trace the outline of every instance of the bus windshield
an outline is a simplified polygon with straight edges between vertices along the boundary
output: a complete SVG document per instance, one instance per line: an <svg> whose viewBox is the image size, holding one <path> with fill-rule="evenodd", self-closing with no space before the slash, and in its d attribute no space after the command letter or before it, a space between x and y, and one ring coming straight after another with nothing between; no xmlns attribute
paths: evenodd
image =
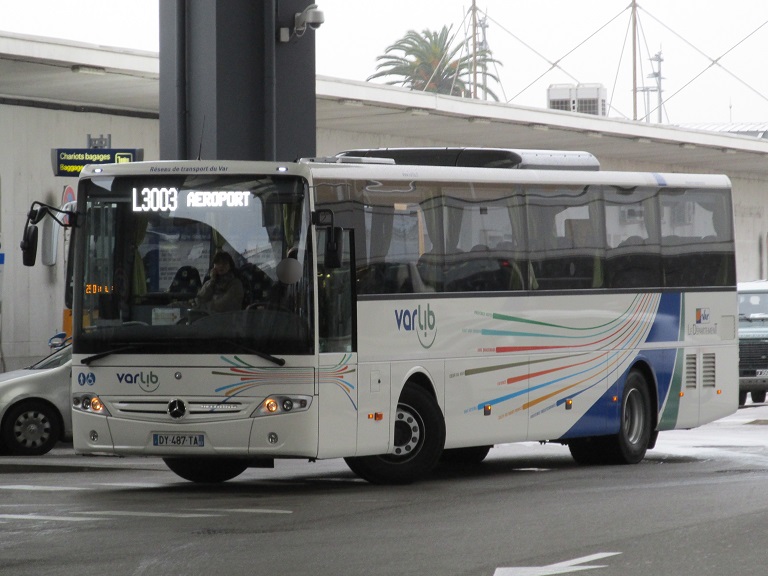
<svg viewBox="0 0 768 576"><path fill-rule="evenodd" d="M83 233L77 236L77 249L84 257L76 274L74 327L78 353L107 353L121 348L142 349L158 354L242 352L272 354L312 354L312 275L307 247L308 215L307 182L298 177L252 176L143 176L95 177L85 181L81 189L86 217Z"/></svg>

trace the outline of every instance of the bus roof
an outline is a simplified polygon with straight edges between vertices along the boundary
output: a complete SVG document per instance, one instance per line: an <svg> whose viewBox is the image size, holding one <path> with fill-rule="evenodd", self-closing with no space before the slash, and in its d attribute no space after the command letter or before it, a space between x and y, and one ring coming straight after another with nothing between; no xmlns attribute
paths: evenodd
<svg viewBox="0 0 768 576"><path fill-rule="evenodd" d="M576 170L516 170L489 168L424 165L403 165L375 162L336 162L332 156L328 161L318 159L295 162L204 160L173 160L97 165L86 165L81 172L80 178L89 178L144 175L165 176L184 176L197 175L204 177L249 174L281 175L331 179L359 179L382 178L397 180L447 182L465 181L482 182L497 182L562 185L612 185L629 189L639 186L685 188L731 188L730 179L724 175L676 173Z"/></svg>
<svg viewBox="0 0 768 576"><path fill-rule="evenodd" d="M600 170L600 164L597 158L589 152L581 151L568 151L524 149L479 148L457 147L420 147L416 148L386 148L350 150L339 153L338 157L386 158L394 160L396 164L411 165L454 166L518 169L568 170Z"/></svg>

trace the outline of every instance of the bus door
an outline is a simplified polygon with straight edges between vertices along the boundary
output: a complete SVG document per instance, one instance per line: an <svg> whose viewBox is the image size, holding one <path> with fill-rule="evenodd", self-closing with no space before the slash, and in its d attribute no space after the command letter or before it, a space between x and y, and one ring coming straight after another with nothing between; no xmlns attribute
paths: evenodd
<svg viewBox="0 0 768 576"><path fill-rule="evenodd" d="M319 457L326 458L355 455L359 408L355 305L354 300L354 255L351 230L342 231L343 250L340 266L330 265L325 261L326 240L331 228L317 228L319 359L318 376L319 430Z"/></svg>

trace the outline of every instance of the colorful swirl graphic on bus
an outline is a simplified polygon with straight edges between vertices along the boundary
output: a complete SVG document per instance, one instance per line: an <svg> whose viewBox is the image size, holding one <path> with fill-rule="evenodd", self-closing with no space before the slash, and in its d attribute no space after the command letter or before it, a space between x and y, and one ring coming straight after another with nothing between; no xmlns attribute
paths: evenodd
<svg viewBox="0 0 768 576"><path fill-rule="evenodd" d="M301 384L306 385L314 382L314 370L310 368L273 368L258 367L248 363L238 356L230 358L222 356L222 360L232 366L224 370L213 370L212 374L236 379L235 381L215 388L215 393L223 393L227 396L223 403L241 394L262 386ZM331 384L341 389L356 410L357 406L354 397L355 385L349 381L348 376L356 371L349 365L350 355L346 355L336 366L326 369L319 369L318 378L320 385Z"/></svg>
<svg viewBox="0 0 768 576"><path fill-rule="evenodd" d="M494 319L495 327L467 330L467 331L504 342L480 350L500 354L513 352L533 354L520 360L465 370L462 375L467 378L493 376L500 390L507 388L508 392L493 396L465 409L465 414L499 405L511 406L497 416L502 419L520 411L528 411L533 418L599 386L601 391L607 388L609 379L623 373L637 354L637 347L648 339L655 327L662 296L658 294L638 295L624 311L605 322L584 326L571 326L478 310L477 314ZM665 338L680 328L679 295L674 315L665 315L665 323L674 318L674 325L666 328ZM541 345L537 341L548 342Z"/></svg>

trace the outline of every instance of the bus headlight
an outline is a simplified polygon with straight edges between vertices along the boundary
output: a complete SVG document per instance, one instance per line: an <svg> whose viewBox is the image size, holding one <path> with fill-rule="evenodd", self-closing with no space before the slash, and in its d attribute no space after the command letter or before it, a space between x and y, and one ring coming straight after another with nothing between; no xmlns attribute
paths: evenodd
<svg viewBox="0 0 768 576"><path fill-rule="evenodd" d="M85 395L75 395L72 402L73 410L81 412L110 416L109 412L104 404L97 395L87 394Z"/></svg>
<svg viewBox="0 0 768 576"><path fill-rule="evenodd" d="M257 417L298 412L309 410L312 400L312 396L304 395L271 395L266 398L257 408L251 416Z"/></svg>

